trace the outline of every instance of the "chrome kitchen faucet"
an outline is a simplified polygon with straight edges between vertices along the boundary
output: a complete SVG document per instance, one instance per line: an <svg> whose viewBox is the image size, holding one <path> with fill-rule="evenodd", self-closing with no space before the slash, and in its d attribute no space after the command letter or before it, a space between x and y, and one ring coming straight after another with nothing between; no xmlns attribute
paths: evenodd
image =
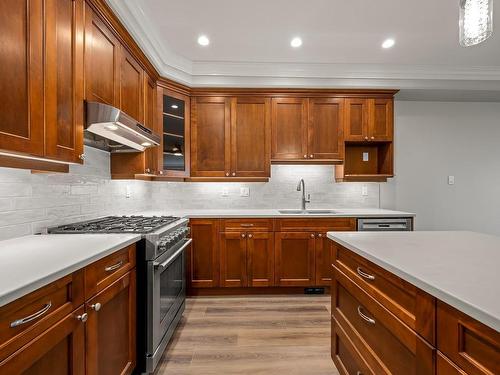
<svg viewBox="0 0 500 375"><path fill-rule="evenodd" d="M297 186L297 191L302 191L301 210L304 211L306 210L306 204L309 203L310 203L310 194L307 195L307 199L306 200L305 188L305 184L304 179L300 179Z"/></svg>

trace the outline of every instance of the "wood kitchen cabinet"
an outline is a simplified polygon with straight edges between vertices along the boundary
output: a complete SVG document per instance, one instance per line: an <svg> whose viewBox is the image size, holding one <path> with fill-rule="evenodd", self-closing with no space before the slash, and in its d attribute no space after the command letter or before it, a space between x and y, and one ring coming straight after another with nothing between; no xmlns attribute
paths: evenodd
<svg viewBox="0 0 500 375"><path fill-rule="evenodd" d="M314 233L308 232L277 232L275 235L275 282L277 286L310 286L315 284L315 237Z"/></svg>
<svg viewBox="0 0 500 375"><path fill-rule="evenodd" d="M0 63L9 69L9 74L3 74L0 78L0 99L6 109L0 112L0 149L7 151L65 162L82 162L83 134L83 0L67 1L43 0L15 1L7 0L0 4L0 27L3 42L0 47ZM47 163L39 169L67 171L67 167L52 163ZM5 155L1 161L3 166L28 167L26 159L17 165L4 164ZM36 165L42 163L33 161L33 168L38 169Z"/></svg>
<svg viewBox="0 0 500 375"><path fill-rule="evenodd" d="M125 49L125 48L121 48L120 75L119 85L120 89L119 93L120 97L120 109L136 120L143 121L144 111L144 104L143 100L144 94L144 85L143 69L131 54Z"/></svg>
<svg viewBox="0 0 500 375"><path fill-rule="evenodd" d="M332 242L328 238L326 232L316 233L315 252L316 252L315 261L316 261L315 268L316 286L330 286L332 281L332 265L334 258L333 247Z"/></svg>
<svg viewBox="0 0 500 375"><path fill-rule="evenodd" d="M363 99L355 98L346 99L345 120L345 140L349 142L389 142L393 140L393 98L387 98Z"/></svg>
<svg viewBox="0 0 500 375"><path fill-rule="evenodd" d="M204 288L219 287L220 256L218 239L219 235L219 219L190 219L190 229L192 241L192 245L187 254L186 265L187 263L187 274L188 286L194 288Z"/></svg>
<svg viewBox="0 0 500 375"><path fill-rule="evenodd" d="M226 178L230 180L234 178L262 178L267 179L270 175L271 131L270 127L271 119L271 99L254 97L231 98L223 97L198 97L193 100L193 105L191 129L191 151L192 155L191 170L191 177L198 177Z"/></svg>
<svg viewBox="0 0 500 375"><path fill-rule="evenodd" d="M276 163L285 162L293 162L302 163L306 162L339 163L343 160L344 146L343 134L344 130L344 98L273 98L272 105L272 161Z"/></svg>
<svg viewBox="0 0 500 375"><path fill-rule="evenodd" d="M222 287L268 287L274 285L274 248L273 233L265 232L222 232L220 235L220 263L221 267L220 274Z"/></svg>

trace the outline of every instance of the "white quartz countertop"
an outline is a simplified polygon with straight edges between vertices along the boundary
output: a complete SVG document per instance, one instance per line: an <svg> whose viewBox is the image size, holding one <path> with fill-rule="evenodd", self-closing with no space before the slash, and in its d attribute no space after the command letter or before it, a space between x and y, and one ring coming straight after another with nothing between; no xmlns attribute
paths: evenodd
<svg viewBox="0 0 500 375"><path fill-rule="evenodd" d="M141 212L135 213L139 215L151 216L168 215L192 218L257 218L276 218L305 217L309 218L328 217L361 217L365 218L374 217L415 217L414 213L372 208L350 209L338 208L321 208L321 210L326 209L335 211L334 213L322 214L281 214L278 209L205 209L165 210L158 210Z"/></svg>
<svg viewBox="0 0 500 375"><path fill-rule="evenodd" d="M432 232L329 232L327 237L394 274L497 331L500 331L500 286L498 269L500 265L500 237L471 232Z"/></svg>
<svg viewBox="0 0 500 375"><path fill-rule="evenodd" d="M0 306L5 305L31 292L90 264L118 250L138 241L142 236L134 234L55 234L53 235L35 235L0 241Z"/></svg>

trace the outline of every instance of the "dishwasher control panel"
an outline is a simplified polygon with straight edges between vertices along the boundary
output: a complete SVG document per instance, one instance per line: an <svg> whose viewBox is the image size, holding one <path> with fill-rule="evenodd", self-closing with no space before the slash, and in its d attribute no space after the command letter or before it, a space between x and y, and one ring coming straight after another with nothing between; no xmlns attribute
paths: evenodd
<svg viewBox="0 0 500 375"><path fill-rule="evenodd" d="M359 218L357 221L357 230L360 231L413 231L413 218Z"/></svg>

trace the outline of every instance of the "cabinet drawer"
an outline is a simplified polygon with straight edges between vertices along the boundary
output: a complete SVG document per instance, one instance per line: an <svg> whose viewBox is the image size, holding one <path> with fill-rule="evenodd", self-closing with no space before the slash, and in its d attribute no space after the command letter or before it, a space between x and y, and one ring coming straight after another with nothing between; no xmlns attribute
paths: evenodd
<svg viewBox="0 0 500 375"><path fill-rule="evenodd" d="M439 375L467 375L466 373L459 368L443 355L442 353L438 352L437 359L437 369L436 374Z"/></svg>
<svg viewBox="0 0 500 375"><path fill-rule="evenodd" d="M135 266L136 260L136 245L133 244L106 257L92 264L85 268L85 295L87 299L99 292L117 280Z"/></svg>
<svg viewBox="0 0 500 375"><path fill-rule="evenodd" d="M359 287L335 267L334 272L332 303L332 312L335 319L344 327L356 346L360 351L370 357L372 368L376 369L376 373L407 374L432 374L434 366L433 360L434 349L409 328Z"/></svg>
<svg viewBox="0 0 500 375"><path fill-rule="evenodd" d="M83 304L84 300L84 295L83 291L84 283L83 272L79 271L58 280L8 304L0 308L0 360L11 354L34 338L37 337L50 327Z"/></svg>
<svg viewBox="0 0 500 375"><path fill-rule="evenodd" d="M320 232L335 231L354 231L356 228L356 219L352 218L288 218L284 219L277 219L275 223L276 231L305 231L307 230Z"/></svg>
<svg viewBox="0 0 500 375"><path fill-rule="evenodd" d="M400 278L339 245L334 242L334 265L359 286L360 288L371 296L402 321L433 345L435 345L435 299L430 295L424 292Z"/></svg>
<svg viewBox="0 0 500 375"><path fill-rule="evenodd" d="M365 375L375 375L376 373L370 369L366 362L362 358L360 353L356 349L350 338L340 324L332 317L332 327L331 332L332 338L331 349L332 347L331 356L338 370L341 375L356 375L360 374Z"/></svg>
<svg viewBox="0 0 500 375"><path fill-rule="evenodd" d="M500 374L500 333L488 327L444 303L439 300L437 312L437 325L438 333L437 348L468 374L472 375L479 374Z"/></svg>
<svg viewBox="0 0 500 375"><path fill-rule="evenodd" d="M254 231L260 231L262 232L273 231L273 219L225 219L221 221L220 232L233 231L247 231L245 232Z"/></svg>

